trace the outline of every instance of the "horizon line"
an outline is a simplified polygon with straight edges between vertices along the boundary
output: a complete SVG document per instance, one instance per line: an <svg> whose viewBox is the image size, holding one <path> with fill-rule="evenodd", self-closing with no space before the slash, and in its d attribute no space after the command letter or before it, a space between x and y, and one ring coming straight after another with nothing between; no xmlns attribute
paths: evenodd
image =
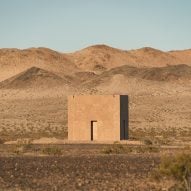
<svg viewBox="0 0 191 191"><path fill-rule="evenodd" d="M122 51L131 51L144 49L148 49L157 50L163 52L167 52L180 51L184 51L191 50L191 48L180 49L176 49L166 50L168 51L161 49L160 49L150 46L145 46L137 48L127 49L120 48L106 44L101 44L101 43L99 44L94 44L87 46L85 46L76 50L72 51L63 51L57 50L53 48L51 48L44 46L34 46L26 48L9 47L3 47L1 48L0 46L0 50L9 50L13 49L21 51L33 49L47 49L60 53L64 53L68 54L77 52L85 49L102 46L103 47L114 49Z"/></svg>

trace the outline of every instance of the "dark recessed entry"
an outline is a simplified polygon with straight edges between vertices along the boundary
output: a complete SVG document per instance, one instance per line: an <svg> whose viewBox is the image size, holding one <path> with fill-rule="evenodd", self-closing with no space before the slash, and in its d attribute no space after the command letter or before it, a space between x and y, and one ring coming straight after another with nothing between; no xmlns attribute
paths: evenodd
<svg viewBox="0 0 191 191"><path fill-rule="evenodd" d="M91 120L91 141L96 140L97 140L97 121L93 120L92 122Z"/></svg>

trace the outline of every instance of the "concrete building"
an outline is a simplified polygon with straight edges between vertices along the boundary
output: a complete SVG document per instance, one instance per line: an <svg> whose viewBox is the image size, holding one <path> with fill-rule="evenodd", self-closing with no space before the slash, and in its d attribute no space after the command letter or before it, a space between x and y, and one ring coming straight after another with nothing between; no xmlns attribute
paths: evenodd
<svg viewBox="0 0 191 191"><path fill-rule="evenodd" d="M112 141L127 140L128 138L128 96L126 95L82 95L78 96L69 96L68 99L68 140L77 141Z"/></svg>

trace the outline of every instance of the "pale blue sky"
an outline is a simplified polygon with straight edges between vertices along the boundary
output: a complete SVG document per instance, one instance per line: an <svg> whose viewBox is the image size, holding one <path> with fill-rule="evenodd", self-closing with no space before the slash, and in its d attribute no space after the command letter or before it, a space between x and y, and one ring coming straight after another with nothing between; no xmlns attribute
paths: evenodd
<svg viewBox="0 0 191 191"><path fill-rule="evenodd" d="M0 0L0 48L11 48L46 47L60 51L67 52L74 51L95 44L107 44L114 47L125 49L133 49L148 46L164 50L181 49L186 49L191 48L191 0Z"/></svg>

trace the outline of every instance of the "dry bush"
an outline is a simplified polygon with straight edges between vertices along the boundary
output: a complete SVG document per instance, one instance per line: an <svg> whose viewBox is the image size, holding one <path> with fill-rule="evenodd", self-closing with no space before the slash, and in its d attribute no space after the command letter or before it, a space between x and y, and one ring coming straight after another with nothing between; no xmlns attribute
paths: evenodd
<svg viewBox="0 0 191 191"><path fill-rule="evenodd" d="M62 155L62 149L54 146L55 147L47 147L42 150L43 154L50 155L51 157L51 155L55 156L59 156Z"/></svg>
<svg viewBox="0 0 191 191"><path fill-rule="evenodd" d="M147 138L148 139L144 139L143 142L145 145L152 145L153 143L153 141L151 139Z"/></svg>
<svg viewBox="0 0 191 191"><path fill-rule="evenodd" d="M17 142L17 143L14 148L13 152L19 155L20 154L26 153L26 152L32 148L32 140L30 139L19 139Z"/></svg>
<svg viewBox="0 0 191 191"><path fill-rule="evenodd" d="M186 153L180 153L172 157L173 156L166 156L161 159L161 162L157 168L153 171L153 175L156 179L160 180L164 178L170 178L175 180L175 181L179 183L173 187L172 190L182 189L187 191L191 191L191 156L190 152ZM177 185L180 185L180 187L177 187Z"/></svg>
<svg viewBox="0 0 191 191"><path fill-rule="evenodd" d="M138 153L156 153L160 152L160 147L156 146L148 145L146 146L140 146L136 147L135 152Z"/></svg>
<svg viewBox="0 0 191 191"><path fill-rule="evenodd" d="M124 147L122 144L118 143L113 143L115 144L105 147L102 151L102 153L107 154L123 154L131 151L126 148L128 147Z"/></svg>

